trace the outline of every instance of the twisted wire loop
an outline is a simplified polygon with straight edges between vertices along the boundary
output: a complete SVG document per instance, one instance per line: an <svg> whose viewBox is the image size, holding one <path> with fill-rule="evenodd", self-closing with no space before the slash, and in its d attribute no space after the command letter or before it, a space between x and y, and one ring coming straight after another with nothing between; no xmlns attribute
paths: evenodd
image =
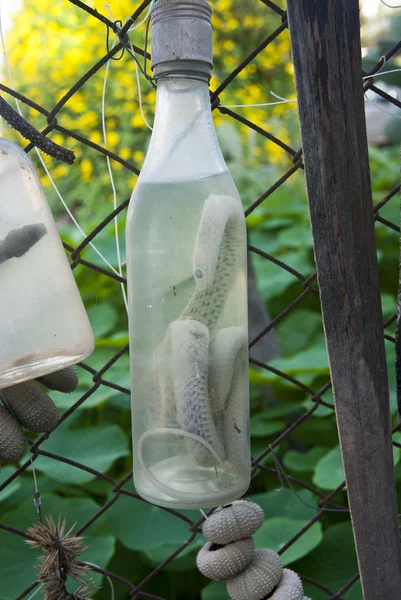
<svg viewBox="0 0 401 600"><path fill-rule="evenodd" d="M105 147L90 140L84 133L61 125L57 120L69 100L111 59L120 58L129 45L129 29L145 12L152 0L144 0L125 22L113 21L80 0L68 0L90 18L96 19L107 27L108 35L118 35L118 40L111 49L107 44L107 52L69 90L64 93L53 108L43 107L28 97L0 83L0 91L11 100L15 98L47 119L48 125L41 133L15 112L4 98L0 97L0 114L25 137L32 143L26 148L28 152L35 146L54 157L70 164L74 161L74 154L51 141L49 134L58 132L103 155L132 173L139 174L137 166ZM301 410L294 419L290 420L277 437L252 458L253 479L264 474L283 480L282 469L274 454L279 445L292 439L321 406L328 410L335 408L325 395L331 388L330 380L321 383L320 389L313 389L298 378L252 356L255 345L297 309L317 301L319 294L316 273L300 272L279 258L250 243L248 252L274 265L293 278L292 301L249 341L250 363L262 373L271 373L286 381L288 385L307 394L310 402L306 410ZM271 0L260 0L266 11L266 23L270 16L280 17L281 23L258 44L211 93L212 108L225 118L246 127L256 135L276 145L285 153L287 162L283 164L282 173L278 180L253 201L246 211L246 217L253 215L259 206L266 206L271 196L303 169L302 149L292 147L276 135L235 111L220 104L220 95L252 61L280 36L288 35L286 12ZM0 493L5 490L42 457L90 474L108 487L107 500L87 521L80 525L77 535L88 533L101 517L122 498L143 501L128 485L133 473L128 473L119 481L98 470L64 456L62 446L58 453L46 451L41 445L49 436L43 435L30 443L30 457L0 483ZM159 508L187 526L189 536L172 551L169 556L135 583L119 573L92 564L90 568L126 588L127 594L133 598L162 598L147 592L148 584L157 579L171 562L193 544L205 517L194 520L184 512L166 508ZM80 365L92 378L92 386L62 414L58 428L100 389L117 391L129 401L130 390L114 381L112 368L129 351L125 344L98 370L85 363ZM345 488L345 481L327 495L308 481L284 474L285 482L294 490L308 490L317 497L319 507L313 517L281 547L280 554L290 548L322 518L326 510L348 510L340 493ZM115 217L127 209L130 199L126 199L94 228L76 248L64 241L64 246L71 259L71 269L79 267L99 273L106 280L127 283L124 277L85 258L85 251L89 244L98 237ZM374 221L399 236L399 224L389 221L381 212L389 203L398 201L401 185L397 185L373 207ZM301 574L303 581L331 600L341 600L358 579L357 571L340 589L330 589L315 579ZM365 79L364 87L398 107L401 103L378 88L371 79ZM376 73L399 53L401 46L399 41L377 64L368 75ZM396 342L393 333L396 314L384 321L385 337L392 343ZM0 522L0 529L25 539L29 537L25 532L5 522ZM25 590L21 590L18 600L28 597L39 584L34 581ZM150 60L147 49L132 45L137 56ZM50 436L57 436L57 428ZM267 462L268 457L273 457L273 462ZM47 508L42 500L42 511ZM35 498L38 504L40 495Z"/></svg>

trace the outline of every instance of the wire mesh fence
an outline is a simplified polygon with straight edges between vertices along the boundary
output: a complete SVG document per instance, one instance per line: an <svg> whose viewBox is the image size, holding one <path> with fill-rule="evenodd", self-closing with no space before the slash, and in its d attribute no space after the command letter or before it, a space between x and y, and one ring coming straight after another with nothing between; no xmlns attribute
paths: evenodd
<svg viewBox="0 0 401 600"><path fill-rule="evenodd" d="M257 255L257 264L270 263L277 282L277 274L285 271L291 279L291 288L286 305L265 321L261 330L254 334L249 343L253 402L264 409L267 419L254 418L251 422L252 442L252 480L250 493L257 501L259 492L267 485L273 489L281 485L288 487L295 504L290 504L290 516L294 517L294 505L306 509L308 517L298 529L291 531L277 550L282 555L294 548L301 538L307 539L318 523L325 524L326 514L337 515L339 522L348 514L344 480L333 488L316 485L305 469L296 469L288 475L282 464L283 448L297 449L305 453L310 449L309 440L336 435L330 379L323 373L322 377L309 378L292 369L290 360L264 360L261 345L276 329L288 323L288 336L300 335L291 320L296 314L301 321L304 308L319 303L319 291L315 272L301 272L263 247L258 247L258 240L270 234L257 222L261 211L303 169L302 148L292 147L277 134L244 117L239 110L223 104L220 99L223 93L258 55L281 36L288 36L286 11L269 0L261 0L265 11L265 38L233 68L211 93L212 110L220 114L222 122L234 122L253 131L255 135L279 147L283 154L280 166L281 174L268 188L249 202L245 214L251 224L249 250L250 264ZM135 535L135 519L127 519L147 503L132 490L132 474L123 466L124 475L120 479L110 476L108 464L95 468L68 456L63 450L62 425L73 421L79 409L89 405L95 394L106 390L118 393L121 402L129 403L130 389L118 376L119 361L128 354L128 344L124 344L99 368L92 367L90 361L79 366L87 373L91 383L87 390L61 414L58 427L49 437L55 441L50 452L46 445L48 434L30 441L30 456L9 474L6 470L0 485L0 494L10 492L21 476L45 458L55 465L65 464L76 470L90 474L92 483L88 492L103 501L95 510L88 504L88 510L70 511L71 521L78 521L77 535L89 535L107 514L121 510L127 518L126 529ZM84 130L76 131L58 123L68 102L114 57L130 49L128 28L141 20L151 1L143 1L124 24L115 22L79 0L69 0L83 12L80 26L85 31L86 19L96 19L105 25L110 35L119 39L59 100L52 108L41 106L28 97L6 85L0 84L1 91L10 98L16 98L45 117L47 124L42 133L47 137L59 132L65 141L72 139L107 157L128 172L138 175L140 169L128 159L87 137ZM168 592L161 596L153 594L154 582L161 581L174 560L188 556L195 561L191 549L198 549L203 515L156 507L154 515L169 514L168 526L180 532L178 539L173 535L169 546L170 552L157 562L155 558L134 577L129 577L129 569L117 560L104 567L91 565L92 570L110 579L117 586L119 597L166 599L174 597ZM77 246L64 242L73 270L96 271L102 278L126 284L125 276L101 265L86 256L86 250L118 215L123 215L129 203L127 198L112 210ZM302 570L302 561L296 564L304 583L306 596L336 600L361 597L349 595L358 581L357 562L350 558L347 573L338 573L337 584L329 588L320 579L318 561ZM374 221L381 229L378 235L378 252L386 252L388 236L399 238L400 226L387 217L387 208L393 204L392 214L398 214L400 185L391 188L373 207ZM365 74L364 87L396 107L401 108L401 102L375 85L374 75L396 57L401 47L401 40L385 54L369 73ZM29 538L28 534L6 513L0 520L0 528L5 532L3 544L6 548L12 533L19 538ZM280 411L281 398L272 388L277 380L284 381L285 394L301 400L286 411ZM394 311L383 322L384 337L391 344L395 343L394 326L397 317ZM38 589L39 583L33 579L29 587L22 586L16 599L29 598ZM150 58L147 48L138 47L133 43L132 47L141 65ZM39 488L35 498L39 514L51 511L45 499L40 509L40 493L45 497L46 491ZM33 522L36 508L25 508L27 522ZM279 424L275 421L269 434L268 424L272 414L280 418ZM280 23L270 31L268 25L273 15ZM324 464L325 470L339 466L334 460ZM90 541L101 549L100 538L92 537ZM107 597L107 583L103 582L102 597ZM324 541L319 552L330 552ZM18 561L18 547L10 560ZM265 164L266 158L263 154L258 158L261 165ZM394 438L394 448L401 448L401 443ZM87 409L89 422L91 411L99 410L95 407ZM283 495L283 513L288 498ZM286 470L290 470L290 461L285 460ZM109 522L112 529L116 522L113 517ZM30 143L25 150L30 152L34 146ZM257 267L255 282L260 283ZM310 365L311 370L318 372L316 365ZM267 533L265 547L270 545ZM297 239L291 243L296 249Z"/></svg>

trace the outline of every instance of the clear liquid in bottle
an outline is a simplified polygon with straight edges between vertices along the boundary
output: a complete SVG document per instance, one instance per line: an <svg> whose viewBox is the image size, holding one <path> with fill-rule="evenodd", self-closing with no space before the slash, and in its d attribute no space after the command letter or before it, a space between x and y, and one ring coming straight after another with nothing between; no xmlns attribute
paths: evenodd
<svg viewBox="0 0 401 600"><path fill-rule="evenodd" d="M212 507L240 497L248 488L250 470L247 342L246 267L246 232L242 206L230 173L225 172L214 176L191 180L155 182L139 180L132 198L127 225L127 266L129 274L130 349L131 365L135 487L140 495L158 505L181 508Z"/></svg>

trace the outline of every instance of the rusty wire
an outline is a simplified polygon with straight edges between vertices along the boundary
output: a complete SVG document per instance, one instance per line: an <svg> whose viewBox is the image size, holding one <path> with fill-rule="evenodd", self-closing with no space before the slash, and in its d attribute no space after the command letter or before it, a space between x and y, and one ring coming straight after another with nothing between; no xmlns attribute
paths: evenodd
<svg viewBox="0 0 401 600"><path fill-rule="evenodd" d="M266 363L260 362L252 357L252 348L292 311L312 295L319 295L315 273L300 273L280 260L250 244L248 250L290 272L299 288L298 296L258 334L250 342L250 362L260 369L272 372L307 393L310 398L310 407L293 421L284 431L257 456L252 457L252 477L264 472L282 477L277 462L274 467L264 464L264 460L281 443L286 440L322 405L334 409L333 405L322 398L332 385L329 380L318 390L312 389L300 381ZM113 22L79 0L68 0L73 4L104 24L110 31L118 35L120 41L99 60L58 102L51 110L39 105L20 93L0 83L0 90L9 97L14 97L46 117L48 125L42 132L45 136L54 131L58 131L68 138L72 138L117 162L133 173L139 174L137 167L108 149L91 141L82 133L68 129L58 124L57 117L70 98L110 59L124 49L128 27L141 16L151 1L144 0L124 26L118 30ZM297 171L303 169L301 149L294 150L275 136L231 109L220 105L219 95L252 60L287 29L286 13L271 0L261 0L268 12L272 11L281 17L281 25L266 37L232 72L211 94L212 109L252 129L259 135L276 144L288 154L294 164L245 211L247 217ZM7 479L0 485L1 492L23 473L42 455L90 473L110 486L110 496L106 503L86 522L78 530L77 535L84 534L122 495L145 502L136 494L125 488L133 473L129 473L118 482L106 474L59 454L51 453L40 447L49 435L43 435L34 442L30 442L31 460L27 460ZM102 568L93 566L93 570L125 586L129 597L163 599L148 593L146 587L150 580L158 576L169 563L193 542L201 527L203 517L195 523L180 511L164 508L167 512L188 524L188 538L172 552L170 556L147 574L140 582L135 584L120 575ZM106 217L75 249L65 242L64 247L70 254L72 270L79 265L122 283L126 282L125 278L82 258L82 253L88 245L120 212L125 211L129 203L128 198ZM280 551L282 553L298 540L312 525L323 517L325 509L348 511L347 507L335 501L337 494L346 487L344 481L326 496L312 485L292 476L286 476L286 481L300 489L310 490L318 499L319 508L315 516L290 539ZM111 388L129 396L130 390L108 379L107 371L128 351L128 346L124 346L98 371L83 363L79 365L92 375L93 386L60 417L60 424L64 421L96 391L102 386ZM299 574L302 579L326 594L328 600L341 600L359 577L358 572L339 590L328 589L317 580ZM400 234L399 225L388 221L380 215L380 210L391 200L398 197L400 190L399 184L387 194L373 209L375 220ZM375 74L401 50L401 41L388 52L367 75ZM364 90L369 89L398 107L399 102L375 86L372 79L364 79ZM25 532L0 522L0 529L25 538L30 538ZM29 587L21 592L16 600L27 598L39 583L33 581ZM150 57L144 49L133 46L138 55ZM391 325L397 316L393 315L384 323L384 327ZM385 333L386 339L394 342L394 336ZM33 147L31 143L26 149L28 153Z"/></svg>

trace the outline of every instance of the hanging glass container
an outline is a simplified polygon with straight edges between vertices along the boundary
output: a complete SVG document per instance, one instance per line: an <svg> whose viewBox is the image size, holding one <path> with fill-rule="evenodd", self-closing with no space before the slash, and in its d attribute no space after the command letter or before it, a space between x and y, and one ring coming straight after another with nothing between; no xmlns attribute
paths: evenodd
<svg viewBox="0 0 401 600"><path fill-rule="evenodd" d="M157 83L156 116L149 149L129 206L127 225L127 262L135 487L142 497L158 505L180 508L207 508L234 500L248 489L250 477L247 321L246 229L241 201L218 144L212 118L208 85L212 66L210 6L205 0L159 0L152 9L152 66Z"/></svg>
<svg viewBox="0 0 401 600"><path fill-rule="evenodd" d="M94 340L91 328L54 221L34 166L24 151L14 143L0 137L0 364L0 389L59 370L81 361L93 351Z"/></svg>

